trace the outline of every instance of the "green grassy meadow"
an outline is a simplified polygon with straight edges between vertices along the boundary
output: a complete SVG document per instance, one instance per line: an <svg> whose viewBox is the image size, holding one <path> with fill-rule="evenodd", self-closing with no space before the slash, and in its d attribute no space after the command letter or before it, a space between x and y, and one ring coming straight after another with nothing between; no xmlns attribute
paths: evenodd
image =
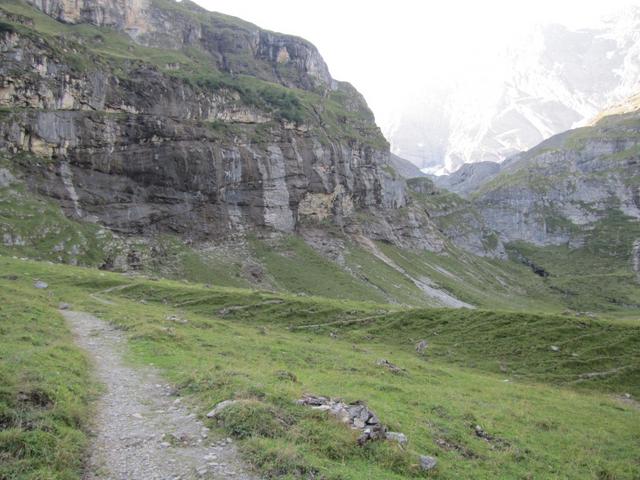
<svg viewBox="0 0 640 480"><path fill-rule="evenodd" d="M640 393L640 325L634 323L501 311L409 308L378 303L305 296L144 278L2 256L0 260L0 291L2 295L2 421L0 478L80 478L87 417L95 387L90 381L90 365L72 343L67 329L56 310L60 301L71 302L74 309L91 312L123 329L128 337L130 362L156 365L198 414L204 415L216 402L231 398L247 400L224 414L224 425L209 425L237 438L246 459L267 478L383 479L424 477L445 479L542 478L632 479L640 477L640 418L636 399ZM294 404L304 392L365 401L392 430L404 432L410 439L406 449L384 441L358 447L353 433L321 413ZM417 455L430 454L439 458L438 468L427 474L417 468ZM375 363L382 357L405 369L405 374L394 374ZM416 353L413 345L423 338L430 343L424 355ZM32 288L36 278L49 283L47 291ZM490 440L475 435L476 424L491 436ZM47 398L46 403L19 400L24 398Z"/></svg>

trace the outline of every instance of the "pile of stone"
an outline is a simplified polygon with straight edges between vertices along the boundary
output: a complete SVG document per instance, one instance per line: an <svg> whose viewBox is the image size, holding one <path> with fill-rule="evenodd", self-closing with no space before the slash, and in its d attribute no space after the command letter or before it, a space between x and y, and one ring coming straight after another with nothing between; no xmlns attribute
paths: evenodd
<svg viewBox="0 0 640 480"><path fill-rule="evenodd" d="M296 402L300 405L304 405L309 406L314 409L326 412L351 428L362 432L357 442L361 445L371 440L386 439L388 436L395 440L403 437L406 444L406 437L402 434L398 434L394 432L387 432L387 428L382 424L377 416L362 402L356 402L349 404L345 403L338 399L333 399L325 397L306 394Z"/></svg>
<svg viewBox="0 0 640 480"><path fill-rule="evenodd" d="M388 431L386 426L383 425L375 413L368 408L364 403L360 401L348 404L338 399L332 399L327 397L304 394L302 398L297 400L297 404L308 406L316 410L325 411L354 430L359 430L361 434L358 439L358 443L362 445L369 441L376 440L383 440L394 441L403 446L407 444L408 438L402 433ZM422 470L433 470L437 465L437 459L433 457L422 454L419 458L419 465Z"/></svg>
<svg viewBox="0 0 640 480"><path fill-rule="evenodd" d="M392 363L386 359L380 359L376 361L376 365L385 368L391 372L392 373L397 375L401 375L406 373L406 370Z"/></svg>

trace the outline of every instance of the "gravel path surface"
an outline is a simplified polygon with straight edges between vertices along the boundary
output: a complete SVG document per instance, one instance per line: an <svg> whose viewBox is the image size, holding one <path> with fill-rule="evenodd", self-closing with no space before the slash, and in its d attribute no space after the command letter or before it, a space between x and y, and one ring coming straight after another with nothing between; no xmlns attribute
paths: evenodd
<svg viewBox="0 0 640 480"><path fill-rule="evenodd" d="M212 440L206 427L181 402L153 368L132 367L122 360L127 342L121 332L90 314L63 310L63 314L72 328L78 344L89 352L94 362L97 379L106 386L106 391L99 401L92 429L92 446L85 480L169 480L212 479L257 480L242 464L231 439Z"/></svg>

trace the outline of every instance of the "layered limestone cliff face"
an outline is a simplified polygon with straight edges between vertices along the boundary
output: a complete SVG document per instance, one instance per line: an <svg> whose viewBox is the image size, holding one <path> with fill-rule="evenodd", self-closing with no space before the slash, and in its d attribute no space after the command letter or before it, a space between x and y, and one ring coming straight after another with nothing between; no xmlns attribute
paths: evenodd
<svg viewBox="0 0 640 480"><path fill-rule="evenodd" d="M60 28L54 35L40 29L44 21L20 2L0 9L0 116L0 152L11 158L13 171L27 181L32 190L57 200L68 216L102 224L119 233L140 235L173 232L198 240L232 235L263 227L289 233L328 221L348 233L418 249L442 250L447 240L425 211L412 203L404 180L395 175L389 163L389 150L362 96L348 84L334 81L314 47L300 39L268 32L236 19L202 11L195 4L105 0L55 1L31 3L59 22L47 29ZM115 28L120 36L102 30L78 31L67 25L80 22Z"/></svg>
<svg viewBox="0 0 640 480"><path fill-rule="evenodd" d="M530 151L511 159L496 176L490 179L471 195L476 206L489 226L500 233L506 241L520 240L539 245L567 244L580 247L586 234L613 215L620 215L633 223L640 219L640 112L631 113L606 117L593 126L570 131L551 138Z"/></svg>

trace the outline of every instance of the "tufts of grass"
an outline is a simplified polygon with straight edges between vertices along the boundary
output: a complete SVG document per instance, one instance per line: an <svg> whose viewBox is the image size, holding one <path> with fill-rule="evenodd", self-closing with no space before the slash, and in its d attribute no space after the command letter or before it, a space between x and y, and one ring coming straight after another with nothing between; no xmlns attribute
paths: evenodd
<svg viewBox="0 0 640 480"><path fill-rule="evenodd" d="M229 407L219 414L219 420L229 433L238 439L243 439L254 436L272 438L282 436L286 428L291 426L292 421L282 417L282 412L271 406L257 400L245 400Z"/></svg>
<svg viewBox="0 0 640 480"><path fill-rule="evenodd" d="M84 432L89 415L89 401L95 389L89 378L89 366L86 358L74 344L63 320L49 305L50 299L46 293L37 293L30 284L32 280L9 280L5 277L0 279L0 406L0 479L80 479L87 440Z"/></svg>

